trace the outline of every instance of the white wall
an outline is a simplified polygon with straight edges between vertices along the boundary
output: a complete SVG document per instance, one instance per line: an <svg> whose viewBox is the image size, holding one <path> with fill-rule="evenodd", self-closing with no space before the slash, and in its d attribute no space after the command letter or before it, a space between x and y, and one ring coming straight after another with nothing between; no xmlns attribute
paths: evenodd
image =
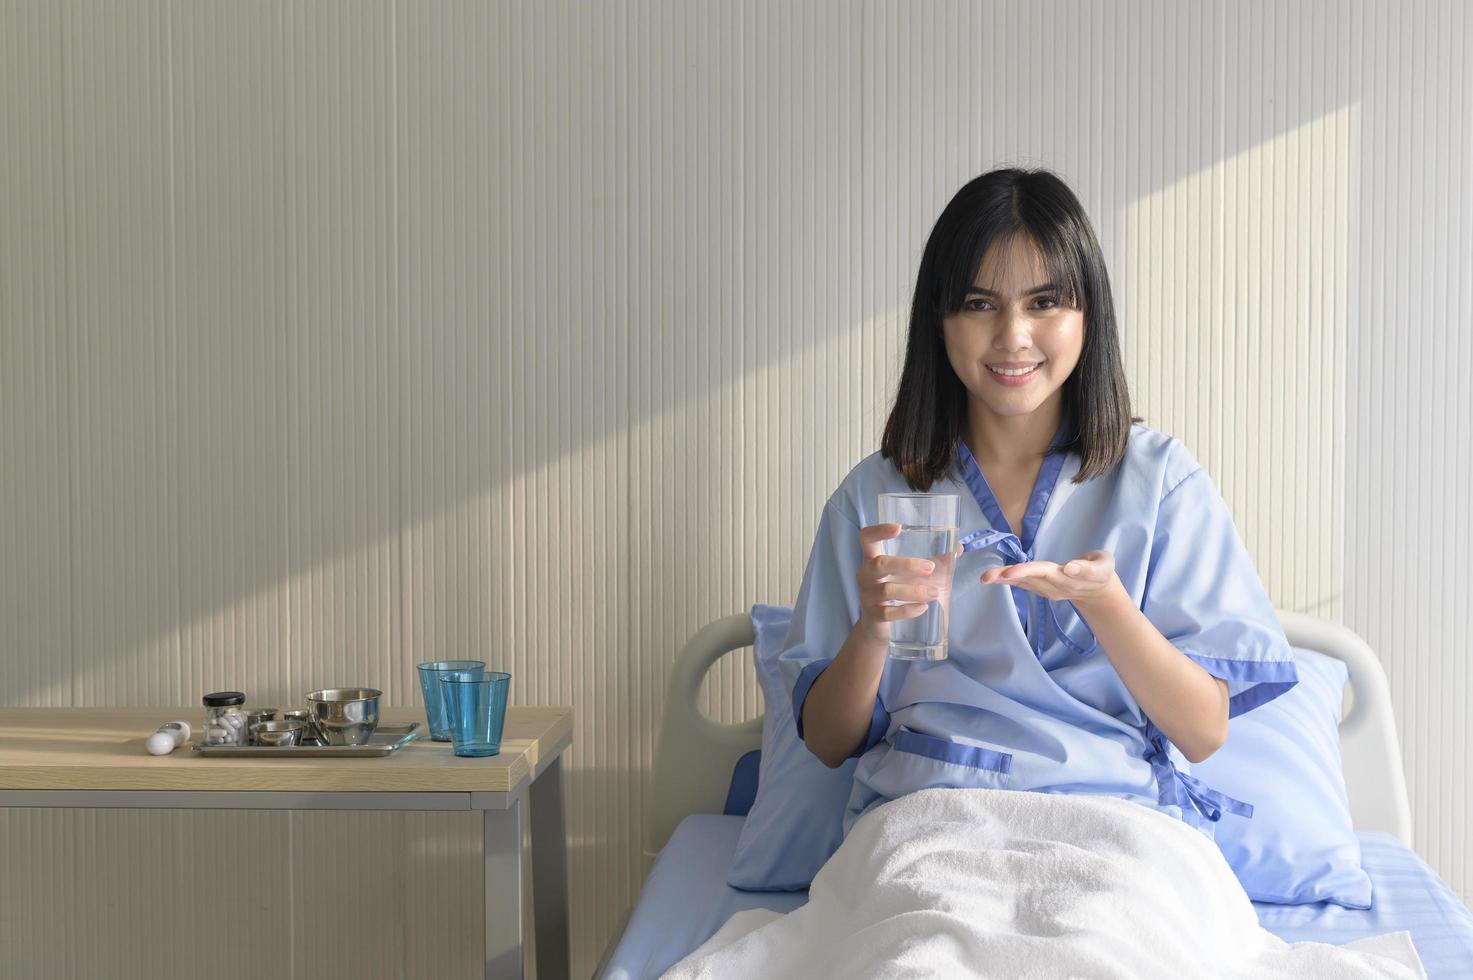
<svg viewBox="0 0 1473 980"><path fill-rule="evenodd" d="M535 3L0 0L0 704L176 705L223 686L282 701L321 683L376 683L394 704L413 702L415 661L475 654L514 672L514 700L578 705L569 794L576 974L588 973L638 889L638 824L668 663L701 623L757 602L793 599L821 502L849 466L875 447L902 352L905 307L925 233L954 189L999 163L1044 164L1063 174L1087 204L1110 262L1137 410L1195 450L1221 486L1277 604L1345 621L1381 653L1398 707L1419 851L1466 897L1473 889L1469 826L1469 516L1459 491L1469 485L1473 137L1470 9L1456 0L1403 3ZM362 945L364 975L473 972L479 903L467 822L358 815L342 834L316 816L179 814L166 833L126 812L0 811L0 975L122 975L109 950L157 938L164 950L128 976L193 974L208 943L237 943L261 972L305 973L325 952L253 905L337 859L386 854L399 895L370 930L320 922L314 936ZM217 844L248 868L237 929L155 923L128 907L155 888L200 889L190 862ZM757 712L756 688L733 657L709 685L710 711L726 719Z"/></svg>

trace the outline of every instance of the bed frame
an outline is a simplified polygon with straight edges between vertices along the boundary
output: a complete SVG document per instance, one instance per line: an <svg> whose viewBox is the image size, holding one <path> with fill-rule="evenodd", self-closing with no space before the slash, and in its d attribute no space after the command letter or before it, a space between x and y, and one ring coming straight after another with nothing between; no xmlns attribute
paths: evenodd
<svg viewBox="0 0 1473 980"><path fill-rule="evenodd" d="M761 746L761 717L736 725L717 724L705 716L698 707L698 693L707 670L726 653L753 645L754 633L748 615L738 613L707 625L691 638L675 664L667 690L665 715L658 743L644 829L645 871L683 818L692 813L723 813L738 759ZM1389 832L1411 847L1410 809L1386 676L1375 654L1358 635L1341 625L1301 613L1281 610L1277 614L1291 645L1321 652L1346 662L1349 674L1348 704L1339 727L1343 766L1353 823L1357 830Z"/></svg>

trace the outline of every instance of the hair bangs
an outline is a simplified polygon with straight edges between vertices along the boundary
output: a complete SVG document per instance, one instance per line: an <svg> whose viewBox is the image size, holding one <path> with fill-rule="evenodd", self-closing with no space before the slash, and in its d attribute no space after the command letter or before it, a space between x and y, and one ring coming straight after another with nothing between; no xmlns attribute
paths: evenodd
<svg viewBox="0 0 1473 980"><path fill-rule="evenodd" d="M1053 283L1057 286L1060 303L1084 311L1087 304L1086 278L1082 256L1074 246L1074 237L1053 220L1029 224L1026 231L1041 255L1042 263L1048 277L1046 281Z"/></svg>
<svg viewBox="0 0 1473 980"><path fill-rule="evenodd" d="M971 288L975 285L987 254L995 249L1006 249L1020 237L1030 242L1039 253L1046 282L1055 284L1059 291L1059 302L1083 310L1087 303L1086 277L1083 260L1066 228L1054 222L1034 216L1011 216L1006 222L979 223L953 243L939 246L936 257L939 272L937 296L933 297L932 308L939 317L953 316L962 310Z"/></svg>

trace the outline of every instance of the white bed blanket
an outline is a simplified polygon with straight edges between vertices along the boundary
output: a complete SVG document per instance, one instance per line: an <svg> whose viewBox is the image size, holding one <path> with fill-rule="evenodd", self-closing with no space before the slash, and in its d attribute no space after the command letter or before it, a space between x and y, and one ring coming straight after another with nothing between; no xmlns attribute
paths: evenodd
<svg viewBox="0 0 1473 980"><path fill-rule="evenodd" d="M1128 801L1101 797L980 789L932 789L908 795L866 813L812 883L809 903L786 915L760 910L737 913L712 938L663 975L671 980L778 978L1131 978L1276 978L1354 980L1358 978L1426 978L1407 932L1394 933L1342 946L1285 942L1260 927L1250 902L1219 851L1206 837L1174 818Z"/></svg>

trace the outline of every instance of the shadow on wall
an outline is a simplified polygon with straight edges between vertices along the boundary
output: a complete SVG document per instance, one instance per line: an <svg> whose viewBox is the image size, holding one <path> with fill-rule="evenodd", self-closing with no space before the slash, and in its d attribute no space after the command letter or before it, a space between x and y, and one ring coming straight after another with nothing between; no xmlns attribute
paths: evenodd
<svg viewBox="0 0 1473 980"><path fill-rule="evenodd" d="M852 429L823 395L782 390L823 379L829 358L890 384L900 346L912 268L934 215L989 151L937 165L895 149L956 142L946 134L974 130L978 106L964 98L929 100L925 112L888 117L866 63L878 39L898 30L931 50L965 49L955 25L920 25L877 5L860 24L831 35L822 13L803 16L807 39L826 43L834 74L807 70L755 19L733 18L730 35L693 37L700 13L680 7L659 14L666 36L638 43L643 12L490 10L365 11L344 29L325 8L290 8L280 24L243 11L174 10L165 62L138 65L96 25L33 24L46 41L82 48L93 61L67 96L72 119L110 113L137 88L176 113L168 133L81 127L59 114L46 120L39 148L72 168L71 226L49 228L71 248L66 285L78 295L64 329L75 363L33 366L55 372L77 410L47 423L72 451L66 471L74 522L27 539L38 560L66 563L78 589L67 601L81 635L32 654L60 660L37 676L127 675L126 656L179 657L182 678L159 668L158 700L191 699L219 666L209 659L235 629L297 652L258 666L298 688L301 653L413 682L394 631L416 652L459 639L452 621L470 615L487 637L517 631L512 600L488 608L478 586L508 581L507 556L537 561L533 518L551 521L565 554L541 559L535 590L564 589L581 536L631 521L598 557L600 576L653 575L667 604L730 572L735 554L689 542L742 507L726 467L773 430L802 431L798 452ZM1039 116L1057 121L1026 148L1058 168L1082 195L1119 270L1132 206L1156 192L1343 106L1351 93L1311 77L1312 59L1290 59L1297 77L1256 80L1239 53L1261 42L1255 24L1191 10L1162 26L1197 45L1143 44L1125 65L1110 61L1109 24L1064 23L1072 77L1057 106L1012 97L1054 70L1028 61L1017 78L959 58L957 71L989 101L987 133L1032 132ZM1166 92L1156 111L1114 114L1095 78L1160 80L1170 91L1217 91L1243 119L1200 119ZM1290 48L1322 44L1319 26L1282 24ZM1096 155L1115 156L1127 179L1102 184ZM1084 126L1100 129L1098 144L1054 142ZM839 115L829 110L853 84L865 97ZM852 437L832 453L836 474L854 460ZM860 390L872 427L886 396ZM615 600L652 602L621 580ZM229 31L250 42L197 50ZM376 635L367 664L351 639ZM614 41L647 44L628 60ZM1147 147L1172 147L1165 159L1142 159ZM1314 93L1285 106L1272 92ZM118 702L150 696L121 684ZM111 167L138 181L103 180ZM806 540L783 555L801 562ZM657 530L678 513L677 534Z"/></svg>

